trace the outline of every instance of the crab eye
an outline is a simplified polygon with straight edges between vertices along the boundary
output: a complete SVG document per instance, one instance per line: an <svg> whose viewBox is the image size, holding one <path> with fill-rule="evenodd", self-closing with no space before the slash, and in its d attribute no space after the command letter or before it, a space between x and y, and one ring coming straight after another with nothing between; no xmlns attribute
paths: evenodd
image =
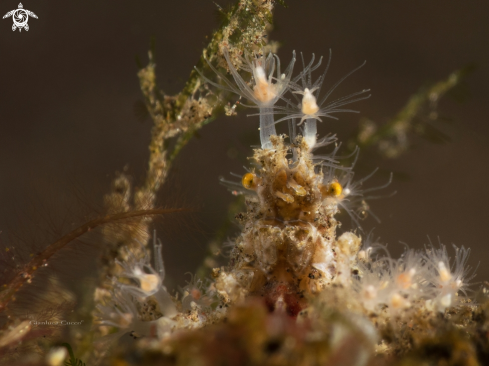
<svg viewBox="0 0 489 366"><path fill-rule="evenodd" d="M255 174L251 173L246 173L242 178L242 183L243 187L247 189L252 190L257 187L257 178Z"/></svg>
<svg viewBox="0 0 489 366"><path fill-rule="evenodd" d="M329 185L328 190L328 194L332 196L337 197L341 195L343 191L343 188L339 182L333 182Z"/></svg>
<svg viewBox="0 0 489 366"><path fill-rule="evenodd" d="M334 180L334 181L328 184L323 185L322 184L320 189L322 194L324 198L328 197L339 198L344 193L346 193L347 189L343 190L343 188L341 184L336 180Z"/></svg>

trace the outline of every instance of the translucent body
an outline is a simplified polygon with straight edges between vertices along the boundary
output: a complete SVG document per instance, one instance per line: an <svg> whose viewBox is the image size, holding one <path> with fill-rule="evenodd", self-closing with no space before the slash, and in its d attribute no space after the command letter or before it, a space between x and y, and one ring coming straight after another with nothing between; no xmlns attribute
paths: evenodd
<svg viewBox="0 0 489 366"><path fill-rule="evenodd" d="M332 102L326 103L329 97L341 82L362 66L352 71L333 85L330 89L324 96L320 97L321 89L331 62L331 52L325 72L317 79L313 83L312 78L312 72L321 66L322 58L314 65L315 56L313 55L310 63L306 65L302 56L303 71L289 82L289 87L296 102L284 98L287 102L287 106L274 106L273 112L259 111L260 119L264 113L277 114L285 114L285 117L280 118L274 122L277 123L287 120L299 119L299 125L304 125L303 130L303 135L310 151L315 147L317 139L317 121L322 121L321 117L337 119L333 114L343 112L358 112L350 109L343 109L340 107L371 97L365 94L370 90L363 90L338 99ZM302 95L300 101L295 95Z"/></svg>
<svg viewBox="0 0 489 366"><path fill-rule="evenodd" d="M254 55L246 55L241 61L243 65L242 69L251 73L252 78L249 82L245 81L238 71L237 71L229 54L227 48L223 48L223 54L226 60L229 71L233 77L235 84L229 80L211 64L208 63L210 68L215 72L223 84L219 84L212 81L203 75L200 71L196 69L205 81L219 88L236 94L246 99L259 108L260 112L260 139L262 148L271 148L270 136L276 135L275 123L273 116L273 107L288 89L289 83L295 62L295 53L293 53L293 57L285 72L281 74L280 63L280 59L275 55L269 52L268 56ZM277 77L273 76L275 69Z"/></svg>

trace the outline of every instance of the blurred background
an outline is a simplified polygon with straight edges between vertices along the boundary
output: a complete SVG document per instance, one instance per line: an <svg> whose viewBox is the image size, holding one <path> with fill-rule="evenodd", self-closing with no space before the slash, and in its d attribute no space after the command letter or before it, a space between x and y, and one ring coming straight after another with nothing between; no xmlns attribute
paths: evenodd
<svg viewBox="0 0 489 366"><path fill-rule="evenodd" d="M138 107L142 98L137 77L136 56L146 65L150 39L154 37L159 87L169 95L180 91L209 36L219 25L218 7L211 0L149 1L25 1L24 8L34 12L39 19L29 19L30 31L12 31L11 17L0 22L0 246L19 245L7 238L12 231L26 233L34 241L42 241L48 229L41 219L25 220L28 215L45 219L49 215L54 226L75 219L78 202L72 200L75 191L84 190L83 200L99 207L117 171L127 170L136 186L142 182L146 169L152 120L143 118ZM379 185L387 180L387 172L394 171L394 182L384 192L398 191L394 197L371 202L371 209L383 220L380 224L371 218L362 223L367 232L374 228L374 234L397 257L404 248L400 241L418 249L430 241L469 246L472 252L469 262L474 266L481 262L475 281L489 280L489 221L488 161L489 157L489 30L487 1L363 1L287 0L288 9L276 5L273 30L268 39L280 42L279 57L288 64L293 50L302 51L308 61L312 52L327 56L329 48L334 52L327 82L334 82L366 60L368 64L343 83L336 93L337 97L366 88L372 88L372 98L354 105L360 114L342 114L339 121L328 120L318 126L321 136L334 131L345 142L354 134L362 116L381 124L394 117L416 91L428 82L445 79L453 71L471 64L478 65L457 94L459 98L445 97L438 106L439 115L446 121L440 127L452 140L445 144L434 144L422 139L414 139L412 149L397 159L387 159L372 153L360 155L357 176L361 177L377 166L381 168L370 184ZM197 209L191 223L170 231L161 230L169 285L184 285L186 272L194 272L201 263L209 242L227 218L228 207L236 199L217 181L221 175L230 179L230 171L242 175L253 145L259 145L257 118L246 118L247 110L238 110L238 117L220 117L202 129L181 153L161 194L161 201L189 205ZM78 255L65 280L73 289L84 278L94 278L97 245L91 245ZM17 1L0 0L0 13L4 14L18 7ZM231 238L240 229L233 224L228 234ZM350 227L350 218L342 217L345 229ZM232 1L216 0L220 6L225 7ZM23 242L29 252L30 239Z"/></svg>

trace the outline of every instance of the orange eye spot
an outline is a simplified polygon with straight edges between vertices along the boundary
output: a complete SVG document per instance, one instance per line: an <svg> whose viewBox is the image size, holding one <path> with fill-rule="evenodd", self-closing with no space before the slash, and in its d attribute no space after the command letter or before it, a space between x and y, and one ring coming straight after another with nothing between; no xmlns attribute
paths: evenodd
<svg viewBox="0 0 489 366"><path fill-rule="evenodd" d="M338 182L337 181L333 181L333 182L326 186L321 186L321 191L324 197L325 196L334 197L338 197L343 193L343 189L342 185Z"/></svg>
<svg viewBox="0 0 489 366"><path fill-rule="evenodd" d="M336 197L340 196L342 194L343 188L340 183L336 182L332 182L329 186L328 191L329 195Z"/></svg>
<svg viewBox="0 0 489 366"><path fill-rule="evenodd" d="M247 189L252 190L255 188L256 188L257 182L257 178L255 174L251 173L248 173L244 175L242 179L242 183L243 187Z"/></svg>

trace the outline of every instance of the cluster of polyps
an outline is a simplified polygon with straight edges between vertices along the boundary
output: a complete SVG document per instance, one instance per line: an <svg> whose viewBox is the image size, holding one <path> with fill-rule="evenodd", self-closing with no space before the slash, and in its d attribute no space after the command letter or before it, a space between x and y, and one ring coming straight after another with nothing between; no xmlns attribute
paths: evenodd
<svg viewBox="0 0 489 366"><path fill-rule="evenodd" d="M274 55L252 57L248 55L243 59L244 69L253 75L249 83L241 77L224 48L223 52L236 85L210 65L225 85L206 80L210 83L246 98L259 108L262 148L254 151L254 167L242 177L240 192L247 194L247 212L236 217L244 227L234 245L229 266L213 270L213 280L208 285L194 276L182 290L183 296L180 302L170 296L163 284L164 272L160 245L155 243L155 267L150 266L148 257L138 260L130 256L127 262L119 263L123 273L113 280L113 297L106 306L98 305L100 324L119 328L118 336L130 332L134 336L157 334L162 338L174 329L195 328L220 320L225 314L226 305L239 303L249 296L263 298L270 311L283 312L293 317L311 305L310 299L330 289L341 288L349 298L359 300L364 313L396 319L409 314L412 309L436 312L458 304L461 294L465 295L470 277L465 267L469 250L456 248L456 260L452 266L444 246L439 249L430 248L423 252L407 250L400 259L394 260L390 256L374 257L372 248L355 232L345 232L336 238L336 230L339 224L335 217L340 209L347 211L356 225L368 209L365 194L373 189L362 189L362 184L372 175L355 182L352 167L341 167L336 157L338 144L330 154L312 155L316 148L336 143L335 135L316 141L316 121L333 113L350 111L339 107L367 97L365 90L324 104L339 82L317 102L326 73L313 83L311 73L319 67L321 60L314 66L314 58L297 77L292 79L293 59L284 74L280 73L280 60ZM275 134L275 123L289 119L290 140ZM288 90L304 97L295 104L283 96ZM305 125L302 136L295 136L296 120ZM288 107L278 107L274 104L285 99ZM275 122L274 116L280 113L286 115ZM234 183L233 190L239 191Z"/></svg>
<svg viewBox="0 0 489 366"><path fill-rule="evenodd" d="M345 232L336 239L336 230L338 223L335 218L339 206L351 196L362 195L357 184L351 183L352 172L348 169L342 171L349 176L344 189L341 176L336 177L331 173L341 168L337 167L323 174L324 169L335 164L333 158L323 159L326 163L322 165L314 162L305 139L297 138L294 144L286 145L284 136L271 136L272 149L256 149L254 154L255 170L243 176L242 184L250 193L247 197L248 213L239 216L244 227L241 235L237 238L232 257L230 274L240 273L242 279L241 284L250 294L263 296L270 309L286 309L289 314L295 315L307 305L307 297L318 293L335 283L351 287L354 272L358 273L358 262L366 258L360 254L361 240L354 232ZM248 276L243 276L242 272L248 272Z"/></svg>
<svg viewBox="0 0 489 366"><path fill-rule="evenodd" d="M407 250L397 261L388 255L373 257L371 248L362 245L360 237L354 232L345 232L336 238L337 223L335 216L348 196L362 197L362 191L357 183L351 183L352 171L342 170L336 177L330 172L325 172L313 163L305 141L299 137L294 145L286 145L283 136L271 136L273 149L256 149L254 154L255 170L243 176L242 185L251 193L247 198L248 213L238 216L243 223L243 231L236 241L228 276L239 273L241 281L237 280L248 294L263 297L271 310L285 310L293 316L308 306L308 299L334 285L350 289L352 298L359 299L366 313L385 316L395 319L412 314L413 309L444 312L448 308L459 304L461 296L465 294L471 277L466 266L469 250L455 248L455 262L451 264L444 245L437 249L431 247L423 251Z"/></svg>
<svg viewBox="0 0 489 366"><path fill-rule="evenodd" d="M310 150L315 146L317 133L316 120L322 121L321 117L337 119L332 114L342 112L357 112L352 110L341 108L342 106L371 97L365 94L370 90L363 90L327 103L329 97L341 82L358 69L354 70L337 82L325 95L320 97L320 91L331 61L331 53L325 72L313 83L311 73L321 65L322 59L314 66L314 54L310 63L306 66L302 56L304 70L292 79L292 73L296 59L293 51L293 57L284 73L280 72L280 59L270 52L267 57L262 54L251 55L247 54L240 62L243 66L242 69L250 73L252 77L249 81L245 81L233 64L225 47L222 51L227 63L228 68L233 77L235 83L229 80L210 63L208 63L211 69L216 73L222 84L218 84L202 75L200 71L196 69L205 81L226 91L236 94L252 103L254 107L259 109L260 124L260 136L262 148L272 148L270 137L276 135L275 124L289 119L295 125L295 120L300 119L299 126L305 121L304 136ZM289 90L295 99L295 103L284 96ZM282 114L286 116L274 121L275 114ZM285 106L277 105L278 101L285 101ZM302 95L302 100L297 99L296 94ZM277 73L274 78L275 69Z"/></svg>
<svg viewBox="0 0 489 366"><path fill-rule="evenodd" d="M354 290L367 312L380 315L384 313L391 317L396 318L411 314L415 309L443 312L448 308L458 305L462 296L466 294L468 283L474 276L469 268L465 266L470 251L464 248L458 248L454 245L455 255L455 261L451 264L445 246L441 244L439 249L431 247L423 251L407 250L397 261L389 257L380 257L374 260L365 261L358 265L361 274L357 280L352 282Z"/></svg>
<svg viewBox="0 0 489 366"><path fill-rule="evenodd" d="M272 149L255 149L254 160L257 166L253 173L248 173L243 177L242 185L255 195L248 195L248 213L241 218L244 225L243 233L238 237L232 256L232 273L242 273L247 270L249 275L243 277L245 281L242 285L250 294L263 295L270 309L285 308L291 315L295 315L306 305L305 295L317 292L340 278L340 266L359 250L359 245L351 247L347 245L338 246L335 242L335 232L337 223L334 217L337 211L337 205L326 204L327 199L339 193L324 187L322 174L313 163L306 142L299 138L295 148L296 160L288 158L290 146L286 145L283 137L271 136Z"/></svg>
<svg viewBox="0 0 489 366"><path fill-rule="evenodd" d="M359 222L369 211L367 193L375 189L365 189L361 186L372 174L355 182L352 167L342 167L336 159L338 144L331 154L313 155L314 149L336 142L335 135L318 141L316 123L321 117L334 118L333 113L354 111L340 108L344 105L368 98L367 89L327 103L329 97L339 84L356 69L335 84L321 97L320 93L331 61L331 54L325 72L314 82L311 73L320 67L322 59L314 65L314 57L296 77L291 76L296 54L284 74L272 77L278 57L274 55L245 56L243 69L253 74L248 82L237 72L225 48L223 52L236 85L210 65L224 85L204 79L217 87L235 93L256 105L259 109L262 149L256 149L253 157L254 167L242 177L241 188L231 182L223 182L233 186L233 192L247 194L247 214L237 215L243 226L243 231L237 239L228 269L220 269L217 284L221 289L220 294L228 299L238 299L244 294L262 296L271 310L285 311L294 316L308 305L308 298L336 284L351 290L351 295L361 300L365 313L385 313L392 318L415 306L430 311L443 311L448 307L456 305L459 294L465 294L468 280L465 267L468 251L457 248L455 265L451 268L445 248L428 250L424 253L408 250L398 261L386 256L374 259L367 248L362 248L361 238L354 232L346 232L336 238L337 223L335 216L340 209L346 211L361 231ZM285 120L289 121L289 143L284 136L277 136L273 125ZM234 291L220 283L220 277L233 284ZM303 125L302 134L297 136L296 125ZM295 98L295 102L285 97L287 90ZM283 100L287 106L275 105ZM274 115L284 115L275 121Z"/></svg>
<svg viewBox="0 0 489 366"><path fill-rule="evenodd" d="M453 245L455 252L455 260L451 263L445 246L440 244L440 248L428 248L424 257L425 262L430 270L430 274L426 279L433 290L433 294L429 300L428 305L432 305L436 310L443 311L447 308L455 305L459 303L461 294L466 295L469 281L475 277L475 273L470 268L466 266L470 250L463 247L459 248Z"/></svg>
<svg viewBox="0 0 489 366"><path fill-rule="evenodd" d="M163 284L165 273L160 244L154 238L154 245L155 267L151 266L149 255L139 260L131 254L126 262L117 262L123 270L118 276L111 279L113 288L110 300L104 305L98 304L97 309L98 325L116 328L118 331L101 340L118 338L127 333L135 338L145 336L156 336L163 337L175 329L200 327L208 321L208 308L212 301L210 297L203 291L201 281L193 279L182 289L182 297L181 302L171 296Z"/></svg>

